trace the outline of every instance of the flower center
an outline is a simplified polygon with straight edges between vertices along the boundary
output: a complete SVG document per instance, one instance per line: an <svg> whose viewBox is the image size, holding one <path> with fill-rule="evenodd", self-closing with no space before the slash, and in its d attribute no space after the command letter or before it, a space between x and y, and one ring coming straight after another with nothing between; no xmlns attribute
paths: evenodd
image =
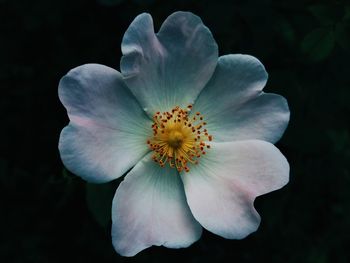
<svg viewBox="0 0 350 263"><path fill-rule="evenodd" d="M193 105L189 105L186 110L182 109L178 105L169 112L157 112L153 117L154 122L152 125L153 133L153 137L146 141L147 143L154 152L152 159L162 167L163 167L168 163L170 167L175 168L180 172L184 170L188 173L189 169L188 164L198 164L198 159L202 154L206 154L205 149L211 148L207 141L212 141L212 137L204 127L207 123L203 121L203 116L198 112L192 117L188 116Z"/></svg>
<svg viewBox="0 0 350 263"><path fill-rule="evenodd" d="M185 138L184 133L183 135L182 131L176 130L170 130L169 133L168 138L168 142L169 146L175 149L177 149L181 147Z"/></svg>

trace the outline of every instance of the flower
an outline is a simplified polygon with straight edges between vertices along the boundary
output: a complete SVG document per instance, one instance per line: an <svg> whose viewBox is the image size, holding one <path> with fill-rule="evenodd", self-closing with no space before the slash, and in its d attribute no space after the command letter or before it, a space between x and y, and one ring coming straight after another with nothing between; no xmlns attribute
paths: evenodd
<svg viewBox="0 0 350 263"><path fill-rule="evenodd" d="M62 131L59 142L59 150L64 165L71 171L89 182L102 183L113 180L128 172L116 191L112 206L112 241L117 253L126 256L132 256L144 249L153 245L175 248L187 247L200 238L202 227L227 239L242 239L257 229L261 219L253 205L254 199L258 196L283 187L289 181L289 163L273 143L280 139L289 121L289 110L286 100L279 95L262 92L267 80L266 68L255 58L248 55L227 55L219 57L217 45L210 31L203 24L200 18L190 12L176 12L167 18L156 35L151 16L145 13L137 16L126 31L122 43L121 73L111 68L96 64L86 64L73 69L61 79L59 86L59 98L67 110L70 122Z"/></svg>

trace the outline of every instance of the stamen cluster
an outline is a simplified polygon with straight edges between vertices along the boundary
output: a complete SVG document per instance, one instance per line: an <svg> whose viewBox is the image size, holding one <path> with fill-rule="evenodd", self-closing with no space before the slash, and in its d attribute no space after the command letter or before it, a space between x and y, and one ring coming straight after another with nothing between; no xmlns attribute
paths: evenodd
<svg viewBox="0 0 350 263"><path fill-rule="evenodd" d="M189 114L193 105L189 105L186 110L182 109L178 105L169 112L157 112L153 117L154 123L152 124L153 138L147 140L147 143L154 152L152 159L162 167L163 167L168 163L171 168L176 168L179 172L184 171L188 172L190 170L188 166L189 163L198 164L198 159L202 155L206 154L205 150L211 148L207 141L212 141L213 138L204 127L207 123L202 119L204 119L200 112L197 112L190 117Z"/></svg>

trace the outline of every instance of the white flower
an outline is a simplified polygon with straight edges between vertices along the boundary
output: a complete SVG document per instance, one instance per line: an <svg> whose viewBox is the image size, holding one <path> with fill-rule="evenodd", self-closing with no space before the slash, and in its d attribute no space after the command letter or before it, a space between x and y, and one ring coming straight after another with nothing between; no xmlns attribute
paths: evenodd
<svg viewBox="0 0 350 263"><path fill-rule="evenodd" d="M262 64L254 57L247 55L227 55L218 57L218 49L210 31L203 24L199 17L187 12L176 12L167 18L156 35L154 31L152 19L149 14L141 14L132 22L125 34L122 43L121 73L103 65L89 64L74 68L59 83L59 97L68 112L70 124L62 130L59 143L61 158L68 169L89 182L102 183L114 180L130 170L116 191L112 207L112 241L117 252L125 256L132 256L152 245L174 248L187 247L200 238L202 227L225 238L240 239L255 231L260 223L260 218L253 205L254 199L258 196L280 188L289 181L289 166L287 160L273 144L281 137L289 121L289 110L286 100L279 95L267 94L262 91L267 79L267 74Z"/></svg>

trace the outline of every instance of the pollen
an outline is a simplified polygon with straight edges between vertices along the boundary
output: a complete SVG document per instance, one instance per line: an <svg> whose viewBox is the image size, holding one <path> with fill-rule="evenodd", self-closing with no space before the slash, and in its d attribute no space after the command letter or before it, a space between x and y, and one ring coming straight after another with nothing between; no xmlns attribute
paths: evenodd
<svg viewBox="0 0 350 263"><path fill-rule="evenodd" d="M191 118L190 116L192 105L190 105L185 109L183 109L178 106L175 107L168 112L156 112L153 117L153 122L152 127L153 133L153 137L147 140L148 145L153 152L152 159L162 167L169 166L176 169L180 172L184 171L189 173L190 167L188 166L198 164L200 156L207 154L203 149L209 150L211 146L207 143L213 140L213 136L209 134L207 129L203 128L208 124L202 120L204 119L200 112L196 112Z"/></svg>

